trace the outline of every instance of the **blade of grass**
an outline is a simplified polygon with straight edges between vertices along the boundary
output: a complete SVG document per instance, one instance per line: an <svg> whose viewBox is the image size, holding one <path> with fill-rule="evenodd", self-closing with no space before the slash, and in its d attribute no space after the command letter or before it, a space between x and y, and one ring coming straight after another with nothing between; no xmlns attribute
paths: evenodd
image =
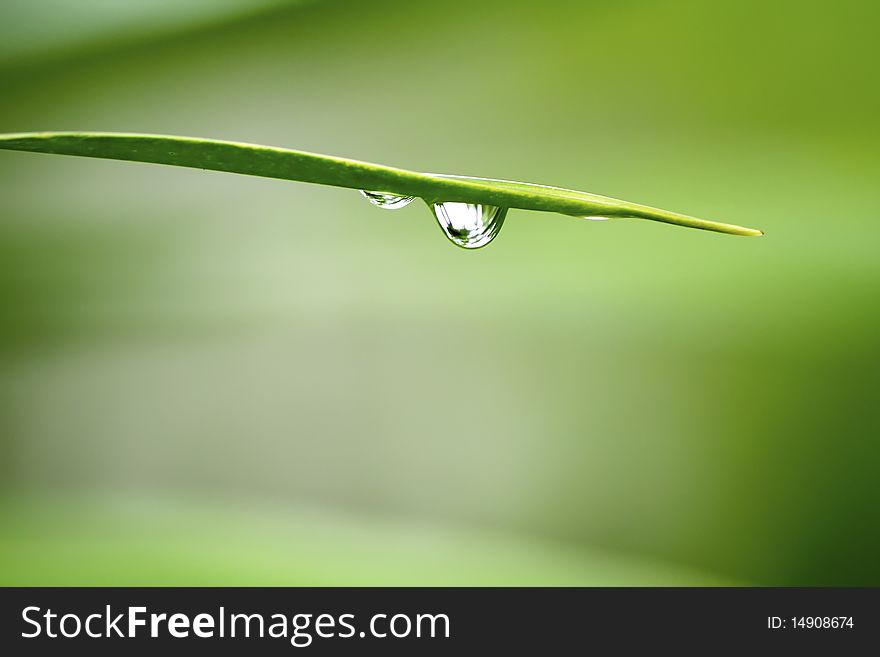
<svg viewBox="0 0 880 657"><path fill-rule="evenodd" d="M38 132L0 135L0 149L48 153L153 163L205 169L358 189L367 189L423 198L429 203L452 201L558 213L577 216L629 217L658 221L687 227L745 236L763 235L760 230L706 220L585 192L520 182L422 173L354 160L299 151L227 141L155 135L114 133Z"/></svg>

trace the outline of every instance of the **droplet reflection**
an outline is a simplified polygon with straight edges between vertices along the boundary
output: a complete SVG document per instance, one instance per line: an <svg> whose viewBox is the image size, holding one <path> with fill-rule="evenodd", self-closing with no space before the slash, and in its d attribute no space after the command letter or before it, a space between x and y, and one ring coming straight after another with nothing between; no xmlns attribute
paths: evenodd
<svg viewBox="0 0 880 657"><path fill-rule="evenodd" d="M457 202L433 203L431 208L442 229L446 235L454 244L467 249L475 249L486 245L496 237L502 226L507 213L507 209L489 205L482 205Z"/></svg>

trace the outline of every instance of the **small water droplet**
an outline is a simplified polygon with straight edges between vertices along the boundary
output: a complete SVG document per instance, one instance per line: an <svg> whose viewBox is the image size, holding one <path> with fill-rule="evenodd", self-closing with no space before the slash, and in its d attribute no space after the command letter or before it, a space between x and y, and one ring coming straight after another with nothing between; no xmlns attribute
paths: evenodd
<svg viewBox="0 0 880 657"><path fill-rule="evenodd" d="M581 218L593 221L607 221L611 218L607 217L601 216L583 216L579 218Z"/></svg>
<svg viewBox="0 0 880 657"><path fill-rule="evenodd" d="M415 197L411 196L403 196L396 194L381 192L361 190L361 194L366 198L374 205L383 209L394 210L405 207L411 203Z"/></svg>
<svg viewBox="0 0 880 657"><path fill-rule="evenodd" d="M507 213L508 209L489 205L470 204L458 202L432 203L432 210L446 236L456 245L469 249L475 249L486 245L496 237L502 226Z"/></svg>

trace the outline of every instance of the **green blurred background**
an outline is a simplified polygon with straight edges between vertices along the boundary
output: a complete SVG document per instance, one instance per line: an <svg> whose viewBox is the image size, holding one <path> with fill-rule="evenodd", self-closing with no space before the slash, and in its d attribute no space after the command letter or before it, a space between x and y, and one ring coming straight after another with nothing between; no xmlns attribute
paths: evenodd
<svg viewBox="0 0 880 657"><path fill-rule="evenodd" d="M738 238L640 221L594 222L512 210L500 238L483 251L467 252L449 245L424 206L384 213L347 190L159 166L0 152L0 584L657 584L880 585L880 308L877 197L880 96L875 2L704 2L697 0L368 2L5 1L0 6L0 130L107 130L205 136L291 147L424 170L525 180L586 190L766 230L766 238Z"/></svg>

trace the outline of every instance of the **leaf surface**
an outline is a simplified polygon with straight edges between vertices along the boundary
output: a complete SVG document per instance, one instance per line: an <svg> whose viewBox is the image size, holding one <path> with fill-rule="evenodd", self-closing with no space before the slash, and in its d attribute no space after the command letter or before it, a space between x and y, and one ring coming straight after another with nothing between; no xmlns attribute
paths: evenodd
<svg viewBox="0 0 880 657"><path fill-rule="evenodd" d="M696 218L673 212L584 192L523 182L423 173L355 160L301 151L218 140L143 134L59 132L0 134L0 149L48 153L153 163L235 173L350 188L380 191L423 198L426 202L460 202L565 214L574 216L645 219L694 228L744 236L763 235L761 230Z"/></svg>

